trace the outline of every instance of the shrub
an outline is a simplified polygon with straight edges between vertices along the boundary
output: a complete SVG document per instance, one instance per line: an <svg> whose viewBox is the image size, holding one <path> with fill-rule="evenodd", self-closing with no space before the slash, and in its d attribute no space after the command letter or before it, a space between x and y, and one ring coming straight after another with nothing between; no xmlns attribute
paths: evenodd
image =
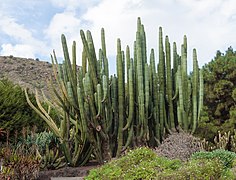
<svg viewBox="0 0 236 180"><path fill-rule="evenodd" d="M34 145L36 145L38 149L40 154L45 154L46 146L49 146L49 148L53 148L57 145L55 144L59 144L59 142L57 138L55 136L51 131L47 132L48 131L43 131L43 132L31 134L28 134L25 139L23 138L18 142L18 146L23 144L24 145L28 147L30 147Z"/></svg>
<svg viewBox="0 0 236 180"><path fill-rule="evenodd" d="M213 159L218 159L223 165L225 169L230 168L232 168L233 162L235 161L236 157L236 153L225 150L220 149L216 149L218 150L215 150L211 152L197 152L193 154L191 158L194 159L208 159L206 160Z"/></svg>
<svg viewBox="0 0 236 180"><path fill-rule="evenodd" d="M192 154L201 150L202 150L201 143L200 139L197 138L188 133L183 132L177 133L178 132L174 132L168 136L163 142L160 146L157 147L156 151L158 155L168 157L166 158L173 159L177 159L177 158L184 161L188 160Z"/></svg>
<svg viewBox="0 0 236 180"><path fill-rule="evenodd" d="M228 169L224 171L220 178L220 180L234 180L236 176L236 174L233 169Z"/></svg>
<svg viewBox="0 0 236 180"><path fill-rule="evenodd" d="M36 147L37 149L37 156L39 157L41 165L40 168L43 169L57 169L62 167L66 164L64 160L65 159L60 152L59 140L58 140L52 132L51 132L44 131L39 133L34 133L28 134L26 138L25 139L23 138L19 141L16 147L21 147L23 146L26 150L31 148L32 147Z"/></svg>
<svg viewBox="0 0 236 180"><path fill-rule="evenodd" d="M40 161L36 155L35 152L36 152L34 148L30 149L32 150L26 152L23 146L22 146L17 149L9 148L11 147L2 148L0 152L0 158L3 159L2 164L2 169L0 173L0 179L23 179L32 180L37 179L39 171L40 165Z"/></svg>
<svg viewBox="0 0 236 180"><path fill-rule="evenodd" d="M181 161L179 160L170 160L164 157L158 157L156 153L150 149L142 147L143 148L138 148L129 152L124 156L119 159L114 160L97 169L91 170L89 174L86 178L87 179L153 179L157 177L159 173L166 170L167 171L172 171L178 169L181 165Z"/></svg>
<svg viewBox="0 0 236 180"><path fill-rule="evenodd" d="M58 139L56 138L52 132L50 132L44 131L44 132L28 134L25 139L20 137L20 141L15 145L10 144L11 147L15 149L22 154L28 154L34 152L35 155L40 163L40 169L43 170L48 169L46 170L53 169L58 169L63 167L66 165L65 158L61 153L61 147L60 147Z"/></svg>
<svg viewBox="0 0 236 180"><path fill-rule="evenodd" d="M19 85L15 85L11 82L7 80L1 80L0 83L0 127L4 129L5 131L9 131L10 135L14 135L15 130L16 131L20 132L23 127L32 126L36 125L38 130L41 131L45 129L46 125L45 123L34 110L30 107L26 101L26 99L24 93L22 89ZM30 95L31 100L35 103L33 96L34 95Z"/></svg>
<svg viewBox="0 0 236 180"><path fill-rule="evenodd" d="M236 171L235 170L236 164L235 153L227 152L229 151L216 150L212 152L198 152L193 154L189 161L183 162L179 160L171 160L164 157L158 156L155 152L150 149L146 148L139 148L129 152L124 156L119 159L113 160L110 162L99 168L91 170L88 175L85 179L89 180L92 179L102 179L106 180L115 179L141 179L176 180L191 179L198 180L208 179L215 180L229 180L234 179Z"/></svg>
<svg viewBox="0 0 236 180"><path fill-rule="evenodd" d="M215 180L220 178L223 172L223 167L221 163L216 159L211 160L205 159L195 159L188 162L187 162L181 167L178 170L174 171L165 171L159 175L158 179L162 180L166 179L177 180L190 179L199 180L208 179Z"/></svg>

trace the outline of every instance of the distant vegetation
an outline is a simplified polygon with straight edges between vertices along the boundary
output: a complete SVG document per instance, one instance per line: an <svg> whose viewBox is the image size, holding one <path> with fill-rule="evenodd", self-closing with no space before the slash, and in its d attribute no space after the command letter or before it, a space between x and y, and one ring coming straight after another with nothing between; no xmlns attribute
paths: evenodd
<svg viewBox="0 0 236 180"><path fill-rule="evenodd" d="M204 77L204 100L205 110L202 117L198 127L197 134L203 138L213 141L214 137L218 134L218 131L222 132L222 133L230 131L232 134L236 126L236 51L234 51L232 47L229 47L224 54L219 51L217 51L216 55L212 61L208 63L203 67Z"/></svg>

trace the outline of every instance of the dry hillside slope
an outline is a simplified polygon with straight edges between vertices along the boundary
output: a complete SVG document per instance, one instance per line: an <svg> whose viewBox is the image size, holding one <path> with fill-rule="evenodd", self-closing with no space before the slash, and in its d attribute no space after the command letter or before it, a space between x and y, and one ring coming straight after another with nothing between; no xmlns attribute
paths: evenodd
<svg viewBox="0 0 236 180"><path fill-rule="evenodd" d="M0 79L6 78L15 83L16 84L18 84L24 88L25 87L29 88L33 93L35 88L44 90L45 94L48 94L47 82L46 80L50 78L52 74L52 66L49 62L45 62L32 59L22 58L10 56L0 56Z"/></svg>

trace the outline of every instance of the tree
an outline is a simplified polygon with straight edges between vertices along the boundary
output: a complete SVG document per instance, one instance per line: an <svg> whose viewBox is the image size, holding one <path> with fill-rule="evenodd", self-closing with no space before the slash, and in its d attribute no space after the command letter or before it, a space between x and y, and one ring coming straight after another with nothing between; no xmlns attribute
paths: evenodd
<svg viewBox="0 0 236 180"><path fill-rule="evenodd" d="M202 118L200 124L197 134L200 134L208 136L207 138L212 140L215 135L216 135L218 131L225 132L230 130L232 132L233 129L236 128L236 104L235 106L236 98L236 51L234 51L232 47L229 47L224 54L219 51L217 51L216 55L212 61L207 64L203 67L204 79L204 103L206 111L208 114L208 118Z"/></svg>
<svg viewBox="0 0 236 180"><path fill-rule="evenodd" d="M0 83L0 128L2 128L6 131L10 131L10 136L13 136L15 131L21 131L23 127L25 127L30 126L28 127L36 126L38 130L39 131L40 131L44 130L46 126L45 122L41 119L37 113L33 111L28 104L25 97L24 92L20 86L18 85L14 85L11 81L7 80L1 80ZM34 95L30 94L30 98L33 100L32 96Z"/></svg>

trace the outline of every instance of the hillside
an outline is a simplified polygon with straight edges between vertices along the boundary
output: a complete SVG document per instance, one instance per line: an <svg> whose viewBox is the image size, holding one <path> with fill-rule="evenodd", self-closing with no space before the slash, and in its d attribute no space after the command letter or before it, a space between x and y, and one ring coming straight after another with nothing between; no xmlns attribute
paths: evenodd
<svg viewBox="0 0 236 180"><path fill-rule="evenodd" d="M15 83L15 84L19 84L19 85L24 88L26 87L29 88L33 93L35 88L39 89L43 89L43 90L46 94L50 93L48 92L47 83L47 79L49 79L52 74L52 66L49 62L45 62L32 59L22 58L10 56L0 56L0 79L6 78Z"/></svg>

